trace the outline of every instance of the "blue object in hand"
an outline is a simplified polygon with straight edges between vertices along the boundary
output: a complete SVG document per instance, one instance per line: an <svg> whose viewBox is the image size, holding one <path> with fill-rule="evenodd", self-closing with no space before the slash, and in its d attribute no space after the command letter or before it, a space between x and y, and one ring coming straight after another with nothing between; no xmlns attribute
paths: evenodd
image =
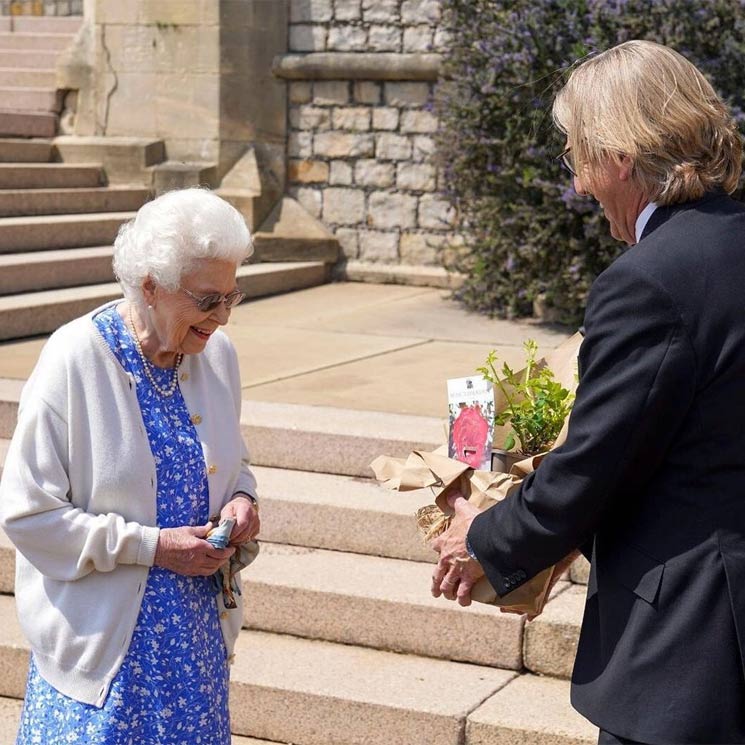
<svg viewBox="0 0 745 745"><path fill-rule="evenodd" d="M220 521L218 526L209 531L206 539L214 548L223 549L227 547L229 543L231 533L236 522L235 518L225 518Z"/></svg>

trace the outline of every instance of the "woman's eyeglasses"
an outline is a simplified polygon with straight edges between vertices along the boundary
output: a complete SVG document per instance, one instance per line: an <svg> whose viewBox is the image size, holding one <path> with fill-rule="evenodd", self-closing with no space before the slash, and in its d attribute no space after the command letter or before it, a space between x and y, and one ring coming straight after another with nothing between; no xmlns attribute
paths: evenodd
<svg viewBox="0 0 745 745"><path fill-rule="evenodd" d="M571 147L567 147L566 149L555 158L565 170L569 172L572 177L577 177L577 173L574 166L570 153L571 151Z"/></svg>
<svg viewBox="0 0 745 745"><path fill-rule="evenodd" d="M179 289L192 298L200 312L207 313L212 311L218 307L223 302L226 309L230 309L242 302L247 295L239 289L234 290L227 294L213 293L200 297L183 288Z"/></svg>

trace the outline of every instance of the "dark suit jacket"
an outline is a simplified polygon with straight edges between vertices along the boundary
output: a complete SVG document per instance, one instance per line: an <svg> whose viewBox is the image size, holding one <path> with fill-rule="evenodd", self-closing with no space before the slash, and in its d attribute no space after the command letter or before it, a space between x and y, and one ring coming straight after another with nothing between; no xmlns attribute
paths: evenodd
<svg viewBox="0 0 745 745"><path fill-rule="evenodd" d="M655 210L640 241L619 258L593 283L585 318L586 335L579 355L580 381L566 444L547 456L518 493L475 518L468 538L494 588L502 595L583 544L593 546L592 571L572 683L572 703L593 723L615 734L649 743L745 743L745 292L745 207L722 194L710 194L699 201Z"/></svg>

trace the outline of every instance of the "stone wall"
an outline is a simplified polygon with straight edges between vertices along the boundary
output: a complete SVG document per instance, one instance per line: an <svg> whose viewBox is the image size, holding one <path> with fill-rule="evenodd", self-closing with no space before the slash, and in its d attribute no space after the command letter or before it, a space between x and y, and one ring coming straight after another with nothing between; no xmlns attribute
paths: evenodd
<svg viewBox="0 0 745 745"><path fill-rule="evenodd" d="M288 82L288 192L335 233L348 260L388 264L438 265L442 247L453 239L454 212L438 192L440 181L434 160L436 117L431 110L436 75L421 74L421 60L430 61L444 41L438 0L290 0L289 52L306 55L307 80L296 71ZM345 80L343 69L356 71Z"/></svg>

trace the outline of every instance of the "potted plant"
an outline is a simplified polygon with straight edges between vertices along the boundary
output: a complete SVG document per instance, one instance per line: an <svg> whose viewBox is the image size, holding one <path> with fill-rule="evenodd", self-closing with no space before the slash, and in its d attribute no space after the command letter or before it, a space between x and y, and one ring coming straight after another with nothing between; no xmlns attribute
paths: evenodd
<svg viewBox="0 0 745 745"><path fill-rule="evenodd" d="M505 439L503 450L494 448L492 459L492 470L509 472L514 462L549 450L558 436L569 413L574 400L574 394L555 380L553 372L545 363L536 361L537 343L530 338L524 344L526 355L526 364L523 370L515 373L506 362L502 364L501 374L496 370L497 358L495 351L490 353L483 367L477 368L479 372L501 392L505 405L495 416L495 425L502 426L510 423L512 430Z"/></svg>

